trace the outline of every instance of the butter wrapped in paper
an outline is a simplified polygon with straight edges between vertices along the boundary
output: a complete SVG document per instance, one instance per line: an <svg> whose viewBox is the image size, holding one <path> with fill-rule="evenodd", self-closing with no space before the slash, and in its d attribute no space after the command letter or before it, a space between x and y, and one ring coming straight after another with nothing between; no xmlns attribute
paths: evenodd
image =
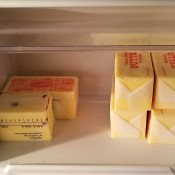
<svg viewBox="0 0 175 175"><path fill-rule="evenodd" d="M150 110L152 107L152 100L153 86L154 78L152 64L150 53L146 52L120 52L116 54L115 61L115 94L114 109L119 110Z"/></svg>
<svg viewBox="0 0 175 175"><path fill-rule="evenodd" d="M156 109L174 109L175 111L175 52L153 52L152 55L153 62L155 73L155 92L153 104L153 108Z"/></svg>
<svg viewBox="0 0 175 175"><path fill-rule="evenodd" d="M134 111L136 110L131 111L125 110L127 111L121 110L115 110L114 107L115 90L114 85L114 80L113 80L111 96L110 105L110 114L111 132L111 137L114 138L145 138L146 123L147 111Z"/></svg>
<svg viewBox="0 0 175 175"><path fill-rule="evenodd" d="M175 144L175 110L162 110L156 109L158 110L153 110L152 109L151 114L148 127L148 143L152 143L169 144Z"/></svg>
<svg viewBox="0 0 175 175"><path fill-rule="evenodd" d="M55 121L53 114L52 105L52 96L47 94L42 94L20 93L7 93L5 94L1 94L0 97L0 141L36 141L51 140L52 138L53 129Z"/></svg>
<svg viewBox="0 0 175 175"><path fill-rule="evenodd" d="M54 115L56 119L75 119L77 114L78 102L78 79L77 77L69 76L49 76L45 77L45 76L41 77L29 76L30 77L24 76L13 76L11 78L3 91L3 93L12 92L33 92L31 93L38 92L42 92L51 93L53 96L53 105Z"/></svg>

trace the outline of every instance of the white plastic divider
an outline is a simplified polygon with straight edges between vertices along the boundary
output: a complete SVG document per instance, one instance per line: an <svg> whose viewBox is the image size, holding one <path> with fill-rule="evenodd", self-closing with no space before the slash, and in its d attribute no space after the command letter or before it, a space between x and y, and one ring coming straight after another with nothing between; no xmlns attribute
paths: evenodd
<svg viewBox="0 0 175 175"><path fill-rule="evenodd" d="M107 51L111 52L110 51L116 52L117 51L126 51L130 50L135 51L150 51L148 52L155 51L170 51L175 50L175 45L153 45L155 46L149 45L139 45L141 46L133 45L120 45L122 46L116 45L108 45L106 46L102 45L99 45L95 46L60 46L46 47L31 47L27 46L27 47L20 46L8 47L10 46L4 47L0 47L0 53L8 53L12 54L19 53L19 54L24 53L49 53L68 52L77 52L77 51L81 52L85 52L89 51L90 52L95 52L100 51L102 52Z"/></svg>
<svg viewBox="0 0 175 175"><path fill-rule="evenodd" d="M64 4L71 7L53 6L56 8L0 8L0 47L14 47L18 50L22 47L33 47L33 51L37 47L62 47L66 47L75 49L78 45L80 47L112 46L132 46L137 45L141 46L145 45L152 46L158 45L164 46L162 45L170 46L175 45L175 24L174 20L175 12L175 1L169 0L167 1L157 0L132 0L130 1L126 0L122 1L116 0L103 1L95 0L84 1L68 0L64 1L60 0L50 1L43 0L39 1L38 0L34 1L32 0L28 1L22 0L8 0L4 1L0 0L0 6L9 2L9 6L18 6L25 2L24 7L30 7L30 3L34 5L36 3L42 6L46 3L50 4ZM118 4L126 2L128 6L115 6L115 3ZM97 7L93 4L96 3L104 7ZM113 2L114 6L110 6L110 2ZM84 7L81 7L80 3L84 3ZM158 6L150 6L155 3ZM144 6L145 3L150 7ZM89 4L93 7L90 7L86 4ZM167 5L171 3L171 7ZM135 7L133 5L135 1ZM163 4L166 6L161 6Z"/></svg>
<svg viewBox="0 0 175 175"><path fill-rule="evenodd" d="M175 24L174 20L139 20L133 21L125 19L124 20L108 21L92 21L70 22L51 22L53 21L45 22L4 22L0 23L0 46L3 47L7 46L12 47L20 46L25 47L53 47L58 46L62 47L71 46L75 47L78 46L84 47L91 46L107 46L114 45L112 46L143 45L175 45L175 36L174 32L175 28Z"/></svg>
<svg viewBox="0 0 175 175"><path fill-rule="evenodd" d="M106 166L94 165L8 165L2 166L1 164L0 169L0 174L3 175L36 175L34 174L41 175L46 175L44 174L51 175L56 175L54 174L60 175L58 174L65 175L113 175L122 175L169 175L173 175L173 171L168 167L154 166L116 166L110 165Z"/></svg>

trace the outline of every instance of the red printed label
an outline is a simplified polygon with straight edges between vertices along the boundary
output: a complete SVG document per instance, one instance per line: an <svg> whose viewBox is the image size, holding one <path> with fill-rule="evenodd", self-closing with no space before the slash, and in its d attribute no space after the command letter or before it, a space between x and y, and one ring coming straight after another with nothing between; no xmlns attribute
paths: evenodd
<svg viewBox="0 0 175 175"><path fill-rule="evenodd" d="M74 86L75 80L74 78L70 77L63 77L57 78L59 77L53 78L34 78L35 77L30 78L26 77L22 78L17 78L19 77L12 79L8 88L7 91L24 91L22 92L29 91L72 91Z"/></svg>
<svg viewBox="0 0 175 175"><path fill-rule="evenodd" d="M34 88L39 87L43 88L52 87L53 85L53 83L51 82L44 81L46 82L42 81L40 82L35 82L30 84L30 86Z"/></svg>
<svg viewBox="0 0 175 175"><path fill-rule="evenodd" d="M175 53L173 52L168 52L168 53L163 55L164 61L164 63L169 64L172 69L174 69L175 67Z"/></svg>
<svg viewBox="0 0 175 175"><path fill-rule="evenodd" d="M140 53L134 52L125 52L124 55L125 63L123 64L128 65L131 67L129 68L135 69L139 68L139 64L142 63L142 55Z"/></svg>

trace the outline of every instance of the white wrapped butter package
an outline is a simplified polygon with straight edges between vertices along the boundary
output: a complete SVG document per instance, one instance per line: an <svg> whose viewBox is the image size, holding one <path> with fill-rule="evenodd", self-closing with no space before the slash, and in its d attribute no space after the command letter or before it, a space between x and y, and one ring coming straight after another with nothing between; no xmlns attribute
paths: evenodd
<svg viewBox="0 0 175 175"><path fill-rule="evenodd" d="M34 93L36 94L26 93L7 93L5 94L1 94L0 97L0 141L38 141L51 140L52 138L53 129L55 121L53 114L52 105L52 96L47 94L40 94Z"/></svg>
<svg viewBox="0 0 175 175"><path fill-rule="evenodd" d="M5 88L4 87L3 93L12 92L20 92L18 93L25 92L32 93L36 92L40 92L51 93L53 96L53 105L54 115L56 119L75 119L77 114L78 102L78 79L77 77L69 76L45 76L41 77L29 76L13 76L9 81Z"/></svg>
<svg viewBox="0 0 175 175"><path fill-rule="evenodd" d="M157 110L152 110L151 113L148 128L148 143L152 143L167 144L175 144L175 110L163 110L155 109Z"/></svg>
<svg viewBox="0 0 175 175"><path fill-rule="evenodd" d="M147 115L147 111L143 111L137 110L138 111L132 110L133 111L123 110L115 110L114 107L115 89L114 86L114 82L113 82L111 95L110 106L110 114L111 132L111 137L114 138L145 138L146 122Z"/></svg>
<svg viewBox="0 0 175 175"><path fill-rule="evenodd" d="M175 111L175 52L153 52L152 55L153 62L155 73L155 92L153 104L153 108L156 109L174 109Z"/></svg>
<svg viewBox="0 0 175 175"><path fill-rule="evenodd" d="M120 53L116 53L115 62L115 90L114 109L119 110L150 110L152 107L152 100L153 86L154 78L152 64L150 53L146 52L118 52Z"/></svg>

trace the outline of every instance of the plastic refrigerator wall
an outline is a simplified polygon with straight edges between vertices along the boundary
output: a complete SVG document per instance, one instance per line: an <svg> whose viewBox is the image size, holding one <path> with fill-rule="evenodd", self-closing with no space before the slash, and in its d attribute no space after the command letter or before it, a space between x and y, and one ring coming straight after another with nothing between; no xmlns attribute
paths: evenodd
<svg viewBox="0 0 175 175"><path fill-rule="evenodd" d="M51 141L32 142L0 142L0 174L16 175L25 174L115 174L173 175L175 162L175 145L163 144L148 144L146 139L114 139L110 137L110 108L109 106L115 54L118 51L175 51L175 4L171 1L128 1L84 1L84 3L77 1L30 1L30 3L23 1L0 1L0 48L0 89L2 90L10 77L13 75L24 76L77 76L79 81L79 98L78 114L75 120L57 120L54 127L53 138Z"/></svg>

